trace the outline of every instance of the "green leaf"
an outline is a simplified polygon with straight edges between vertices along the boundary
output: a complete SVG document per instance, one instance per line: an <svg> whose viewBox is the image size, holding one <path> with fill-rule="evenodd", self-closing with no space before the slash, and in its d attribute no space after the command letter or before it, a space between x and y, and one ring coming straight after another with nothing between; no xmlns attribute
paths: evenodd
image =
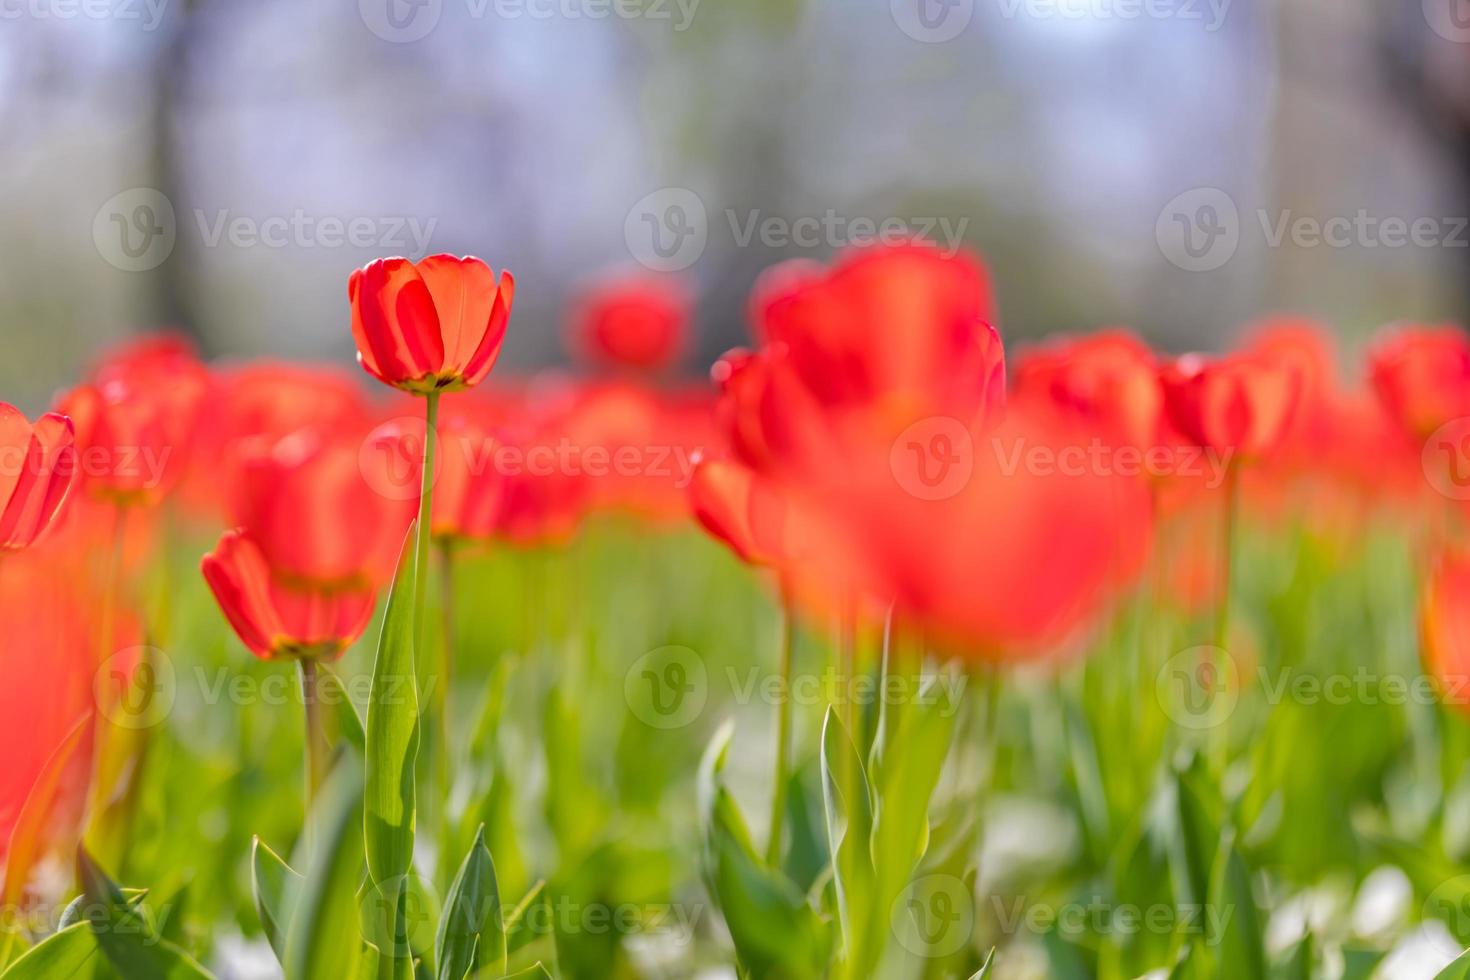
<svg viewBox="0 0 1470 980"><path fill-rule="evenodd" d="M253 838L251 859L252 869L252 892L257 913L263 930L278 960L284 964L286 945L286 928L291 918L291 909L303 882L302 876L295 871L257 836Z"/></svg>
<svg viewBox="0 0 1470 980"><path fill-rule="evenodd" d="M1386 957L1386 951L1359 947L1343 946L1342 953L1344 962L1343 971L1339 980L1369 980L1377 966Z"/></svg>
<svg viewBox="0 0 1470 980"><path fill-rule="evenodd" d="M995 950L993 947L987 955L979 970L968 979L970 980L985 980L989 977L995 958Z"/></svg>
<svg viewBox="0 0 1470 980"><path fill-rule="evenodd" d="M530 967L512 974L505 975L501 980L544 980L553 980L552 975L542 963L538 962Z"/></svg>
<svg viewBox="0 0 1470 980"><path fill-rule="evenodd" d="M870 850L877 878L876 908L887 909L901 894L927 847L929 832L928 807L948 753L954 727L957 707L948 700L938 679L930 679L913 702L891 712L885 719L893 725L897 750L875 755L872 777L875 801Z"/></svg>
<svg viewBox="0 0 1470 980"><path fill-rule="evenodd" d="M1272 980L1311 980L1313 961L1311 932L1307 932L1303 937L1291 946L1277 963L1273 964L1271 975Z"/></svg>
<svg viewBox="0 0 1470 980"><path fill-rule="evenodd" d="M287 927L285 980L336 980L353 975L364 948L356 889L362 876L363 838L357 831L357 821L363 800L362 764L349 752L341 754L331 774L322 787L309 818L309 827L292 863L307 869Z"/></svg>
<svg viewBox="0 0 1470 980"><path fill-rule="evenodd" d="M537 880L518 904L503 917L503 930L507 938L507 954L513 954L538 938L537 931L531 927L527 918L527 912L541 897L546 885L544 880Z"/></svg>
<svg viewBox="0 0 1470 980"><path fill-rule="evenodd" d="M91 730L92 713L88 712L72 728L53 751L29 791L13 826L6 854L3 889L0 893L0 907L11 909L20 908L30 872L41 850L50 821L52 808L61 780L77 750Z"/></svg>
<svg viewBox="0 0 1470 980"><path fill-rule="evenodd" d="M886 925L875 921L877 878L870 847L874 820L868 780L855 747L833 708L829 706L823 725L820 759L829 853L832 866L845 959L856 973L868 972L877 955L868 945L886 933Z"/></svg>
<svg viewBox="0 0 1470 980"><path fill-rule="evenodd" d="M1186 881L1190 890L1190 900L1203 905L1209 893L1210 878L1220 848L1223 808L1219 793L1202 757L1197 755L1188 769L1180 771L1177 775L1179 826L1182 839Z"/></svg>
<svg viewBox="0 0 1470 980"><path fill-rule="evenodd" d="M482 824L447 894L435 942L439 980L460 980L480 966L504 973L507 967L507 942L501 915L501 904L493 859L485 843L485 830Z"/></svg>
<svg viewBox="0 0 1470 980"><path fill-rule="evenodd" d="M150 920L144 896L132 899L98 867L83 847L78 847L76 860L77 877L89 905L96 910L87 922L99 947L122 980L200 980L213 976L181 949L160 936Z"/></svg>
<svg viewBox="0 0 1470 980"><path fill-rule="evenodd" d="M372 881L379 884L406 875L411 867L415 828L415 773L419 742L419 709L415 667L414 598L416 586L415 544L416 524L409 525L389 595L372 676L365 733L365 759L364 832L367 864Z"/></svg>
<svg viewBox="0 0 1470 980"><path fill-rule="evenodd" d="M1459 957L1436 975L1436 980L1465 980L1470 977L1470 951L1466 951Z"/></svg>
<svg viewBox="0 0 1470 980"><path fill-rule="evenodd" d="M0 975L0 980L56 980L67 977L79 977L98 951L98 946L88 922L79 922L52 935L22 955Z"/></svg>
<svg viewBox="0 0 1470 980"><path fill-rule="evenodd" d="M1208 935L1207 940L1220 965L1229 967L1231 973L1246 976L1266 976L1266 963L1261 918L1256 905L1248 869L1235 846L1232 830L1221 843L1220 852L1212 877L1208 910L1215 914L1208 919L1216 919L1223 923L1223 931L1218 935Z"/></svg>
<svg viewBox="0 0 1470 980"><path fill-rule="evenodd" d="M718 732L701 763L700 797L705 826L706 860L709 886L723 914L741 965L750 975L775 980L797 980L822 975L828 957L829 941L826 929L799 889L778 871L766 867L758 856L742 816L721 781L734 726L727 723Z"/></svg>

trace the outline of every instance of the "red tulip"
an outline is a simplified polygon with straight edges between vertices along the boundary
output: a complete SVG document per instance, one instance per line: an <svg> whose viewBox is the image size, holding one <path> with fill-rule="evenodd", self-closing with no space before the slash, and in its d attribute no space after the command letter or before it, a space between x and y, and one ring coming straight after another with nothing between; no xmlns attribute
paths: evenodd
<svg viewBox="0 0 1470 980"><path fill-rule="evenodd" d="M403 537L418 497L418 471L413 461L401 465L368 442L343 438L329 439L318 430L302 430L274 443L263 443L243 453L235 504L236 521L280 575L314 585L360 591L387 582L394 572Z"/></svg>
<svg viewBox="0 0 1470 980"><path fill-rule="evenodd" d="M726 544L743 561L754 565L774 566L789 560L797 549L792 545L787 510L779 493L768 481L737 462L713 459L700 459L696 464L689 490L690 503L697 520L712 536Z"/></svg>
<svg viewBox="0 0 1470 980"><path fill-rule="evenodd" d="M1470 552L1451 548L1440 555L1426 584L1421 602L1420 621L1424 660L1427 671L1440 682L1444 691L1454 695L1456 706L1470 712L1470 619Z"/></svg>
<svg viewBox="0 0 1470 980"><path fill-rule="evenodd" d="M992 419L1004 398L1004 351L997 334L987 321L991 307L987 276L977 261L965 255L947 258L931 246L917 244L894 248L863 248L846 254L828 271L804 262L773 268L759 283L752 303L757 335L766 343L755 353L734 352L716 367L715 379L723 384L726 407L722 409L736 454L762 473L808 486L846 482L852 472L886 472L891 447L911 425L943 416L977 432Z"/></svg>
<svg viewBox="0 0 1470 980"><path fill-rule="evenodd" d="M76 476L76 454L71 420L53 413L44 415L33 425L14 407L0 402L0 553L20 551L28 547L54 522L67 500Z"/></svg>
<svg viewBox="0 0 1470 980"><path fill-rule="evenodd" d="M499 353L511 311L515 281L507 270L498 277L480 258L434 255L415 263L403 258L378 259L351 274L348 290L351 307L351 323L361 365L382 382L417 394L464 389L478 384L488 375Z"/></svg>
<svg viewBox="0 0 1470 980"><path fill-rule="evenodd" d="M1016 398L1038 397L1098 426L1109 437L1140 448L1157 444L1164 400L1156 360L1148 346L1125 330L1106 330L1084 337L1069 339L1031 352L1019 360L1016 370L1015 391Z"/></svg>
<svg viewBox="0 0 1470 980"><path fill-rule="evenodd" d="M1232 452L1251 459L1268 453L1281 443L1294 419L1300 396L1301 378L1295 367L1275 357L1246 353L1211 359L1198 355L1187 355L1164 367L1161 373L1169 417L1182 434L1194 444L1217 452Z"/></svg>
<svg viewBox="0 0 1470 980"><path fill-rule="evenodd" d="M372 588L326 589L304 585L271 569L261 548L244 531L226 531L213 553L206 555L201 564L202 573L232 628L252 652L263 659L334 659L363 633L374 612L375 594Z"/></svg>
<svg viewBox="0 0 1470 980"><path fill-rule="evenodd" d="M1372 383L1387 411L1413 439L1422 442L1437 429L1453 420L1470 415L1470 337L1455 326L1425 326L1409 325L1387 332L1375 343L1369 354L1370 371Z"/></svg>
<svg viewBox="0 0 1470 980"><path fill-rule="evenodd" d="M1074 431L1050 413L1036 414L1019 407L975 448L972 472L953 495L933 500L895 497L885 485L855 489L849 513L820 513L821 554L830 574L855 575L867 593L893 601L897 616L919 624L938 640L981 658L1043 657L1092 624L1140 572L1151 538L1151 505L1145 479L1088 464L1085 453L1068 460L1067 447L1079 448Z"/></svg>
<svg viewBox="0 0 1470 980"><path fill-rule="evenodd" d="M591 289L579 300L573 319L574 344L592 360L611 366L652 372L667 367L682 354L689 315L689 302L683 291L670 281L643 276L605 282Z"/></svg>
<svg viewBox="0 0 1470 980"><path fill-rule="evenodd" d="M439 467L433 503L432 533L436 539L490 540L497 532L501 515L504 481L496 466L497 440L488 427L466 412L451 412L439 422Z"/></svg>

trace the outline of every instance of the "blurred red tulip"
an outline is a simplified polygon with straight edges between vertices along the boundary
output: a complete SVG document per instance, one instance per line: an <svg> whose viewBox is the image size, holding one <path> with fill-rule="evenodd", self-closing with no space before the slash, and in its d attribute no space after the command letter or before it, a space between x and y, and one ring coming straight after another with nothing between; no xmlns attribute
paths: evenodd
<svg viewBox="0 0 1470 980"><path fill-rule="evenodd" d="M1421 639L1426 670L1440 682L1443 691L1453 695L1454 704L1463 711L1470 711L1470 552L1458 549L1447 549L1438 556L1424 589L1420 612Z"/></svg>
<svg viewBox="0 0 1470 980"><path fill-rule="evenodd" d="M210 410L201 420L194 453L179 493L181 503L195 515L206 515L216 524L230 521L228 503L240 481L241 452L276 441L302 428L317 428L324 431L359 431L366 426L367 407L357 378L335 367L263 361L227 366L213 373L207 398Z"/></svg>
<svg viewBox="0 0 1470 980"><path fill-rule="evenodd" d="M384 383L415 393L459 390L477 385L488 375L499 353L511 311L515 280L507 270L498 277L480 258L435 254L416 263L404 258L377 259L350 275L348 291L351 307L351 323L361 366Z"/></svg>
<svg viewBox="0 0 1470 980"><path fill-rule="evenodd" d="M463 539L484 541L492 538L498 531L502 508L504 481L496 466L497 440L488 426L465 411L449 411L441 418L438 427L439 438L438 473L433 502L432 532L436 539L447 540Z"/></svg>
<svg viewBox="0 0 1470 980"><path fill-rule="evenodd" d="M574 346L595 362L613 367L644 371L657 371L671 365L683 351L689 314L689 301L683 291L672 281L641 275L607 281L595 286L579 299L573 316L572 335Z"/></svg>
<svg viewBox="0 0 1470 980"><path fill-rule="evenodd" d="M1019 398L1040 398L1096 426L1109 438L1132 446L1149 447L1157 444L1164 399L1155 356L1146 344L1127 331L1115 329L1057 342L1031 351L1017 361L1014 397Z"/></svg>
<svg viewBox="0 0 1470 980"><path fill-rule="evenodd" d="M895 499L886 487L875 487L873 506L861 506L844 519L818 526L841 540L823 542L823 552L836 568L857 567L869 593L893 599L897 616L917 623L936 639L983 659L1048 656L1103 613L1140 572L1151 542L1152 507L1145 479L1091 464L1075 438L1075 431L1051 415L1017 410L994 430L973 455L973 468L951 494L934 499Z"/></svg>
<svg viewBox="0 0 1470 980"><path fill-rule="evenodd" d="M20 551L30 546L55 520L66 502L76 478L76 455L72 422L66 417L52 413L45 414L32 425L18 409L0 402L0 553Z"/></svg>
<svg viewBox="0 0 1470 980"><path fill-rule="evenodd" d="M1470 337L1457 327L1407 325L1387 331L1376 341L1369 353L1370 376L1376 392L1389 413L1410 437L1421 443L1438 428L1455 419L1470 416Z"/></svg>
<svg viewBox="0 0 1470 980"><path fill-rule="evenodd" d="M1303 383L1296 367L1282 360L1258 354L1238 353L1211 359L1200 355L1186 355L1165 366L1161 373L1169 418L1182 434L1194 444L1218 452L1232 452L1251 460L1273 451L1285 438L1295 417Z"/></svg>
<svg viewBox="0 0 1470 980"><path fill-rule="evenodd" d="M690 503L697 520L712 536L726 544L742 560L753 565L774 566L789 561L798 549L793 543L787 509L779 493L769 482L738 462L715 459L700 459L695 466L689 490Z"/></svg>
<svg viewBox="0 0 1470 980"><path fill-rule="evenodd" d="M363 633L374 612L375 594L372 588L323 589L299 582L272 569L260 547L244 531L226 531L214 551L203 558L200 569L223 612L241 640L254 654L264 659L334 659Z"/></svg>
<svg viewBox="0 0 1470 980"><path fill-rule="evenodd" d="M259 548L271 568L284 577L319 586L361 591L391 580L403 538L418 499L418 471L413 460L399 460L368 440L355 440L346 432L331 438L319 430L301 430L273 443L261 442L251 451L242 451L240 479L235 501L235 522Z"/></svg>

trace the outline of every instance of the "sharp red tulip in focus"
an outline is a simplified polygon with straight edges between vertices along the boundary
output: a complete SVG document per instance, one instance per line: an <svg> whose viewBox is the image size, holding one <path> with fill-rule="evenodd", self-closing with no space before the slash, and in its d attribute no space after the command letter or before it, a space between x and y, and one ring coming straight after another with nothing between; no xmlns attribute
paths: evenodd
<svg viewBox="0 0 1470 980"><path fill-rule="evenodd" d="M1380 337L1369 352L1369 369L1373 387L1390 415L1410 437L1421 443L1436 430L1450 421L1470 415L1470 339L1459 327L1410 325L1391 329Z"/></svg>
<svg viewBox="0 0 1470 980"><path fill-rule="evenodd" d="M66 417L52 413L45 414L32 425L18 409L0 402L0 554L19 551L28 547L52 525L67 501L76 476L76 455L72 423Z"/></svg>
<svg viewBox="0 0 1470 980"><path fill-rule="evenodd" d="M459 390L477 385L487 376L498 357L512 307L515 280L507 270L498 277L481 259L440 254L414 262L404 258L378 259L351 274L348 287L352 331L358 347L358 360L367 372L385 383L416 394Z"/></svg>
<svg viewBox="0 0 1470 980"><path fill-rule="evenodd" d="M591 360L604 366L643 372L659 371L672 365L683 352L689 316L689 299L675 283L641 275L607 281L593 287L578 300L572 320L572 345Z"/></svg>
<svg viewBox="0 0 1470 980"><path fill-rule="evenodd" d="M334 659L363 633L374 612L375 592L371 587L324 588L297 581L272 569L260 547L244 531L226 531L213 551L202 559L201 570L223 613L242 641L255 654L264 659Z"/></svg>

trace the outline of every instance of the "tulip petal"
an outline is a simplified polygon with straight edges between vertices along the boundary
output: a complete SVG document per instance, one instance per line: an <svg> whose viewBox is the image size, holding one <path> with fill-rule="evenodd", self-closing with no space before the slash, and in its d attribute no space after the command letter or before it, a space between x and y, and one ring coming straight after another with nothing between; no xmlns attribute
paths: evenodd
<svg viewBox="0 0 1470 980"><path fill-rule="evenodd" d="M421 379L439 372L445 362L444 346L434 300L424 280L411 262L404 258L377 259L349 277L349 297L352 308L352 326L362 364L370 373L392 384Z"/></svg>
<svg viewBox="0 0 1470 980"><path fill-rule="evenodd" d="M259 549L249 538L239 531L227 531L221 538L214 552L205 556L200 569L227 619L245 645L258 656L269 659L275 654L278 639L286 633L272 602L269 567Z"/></svg>

